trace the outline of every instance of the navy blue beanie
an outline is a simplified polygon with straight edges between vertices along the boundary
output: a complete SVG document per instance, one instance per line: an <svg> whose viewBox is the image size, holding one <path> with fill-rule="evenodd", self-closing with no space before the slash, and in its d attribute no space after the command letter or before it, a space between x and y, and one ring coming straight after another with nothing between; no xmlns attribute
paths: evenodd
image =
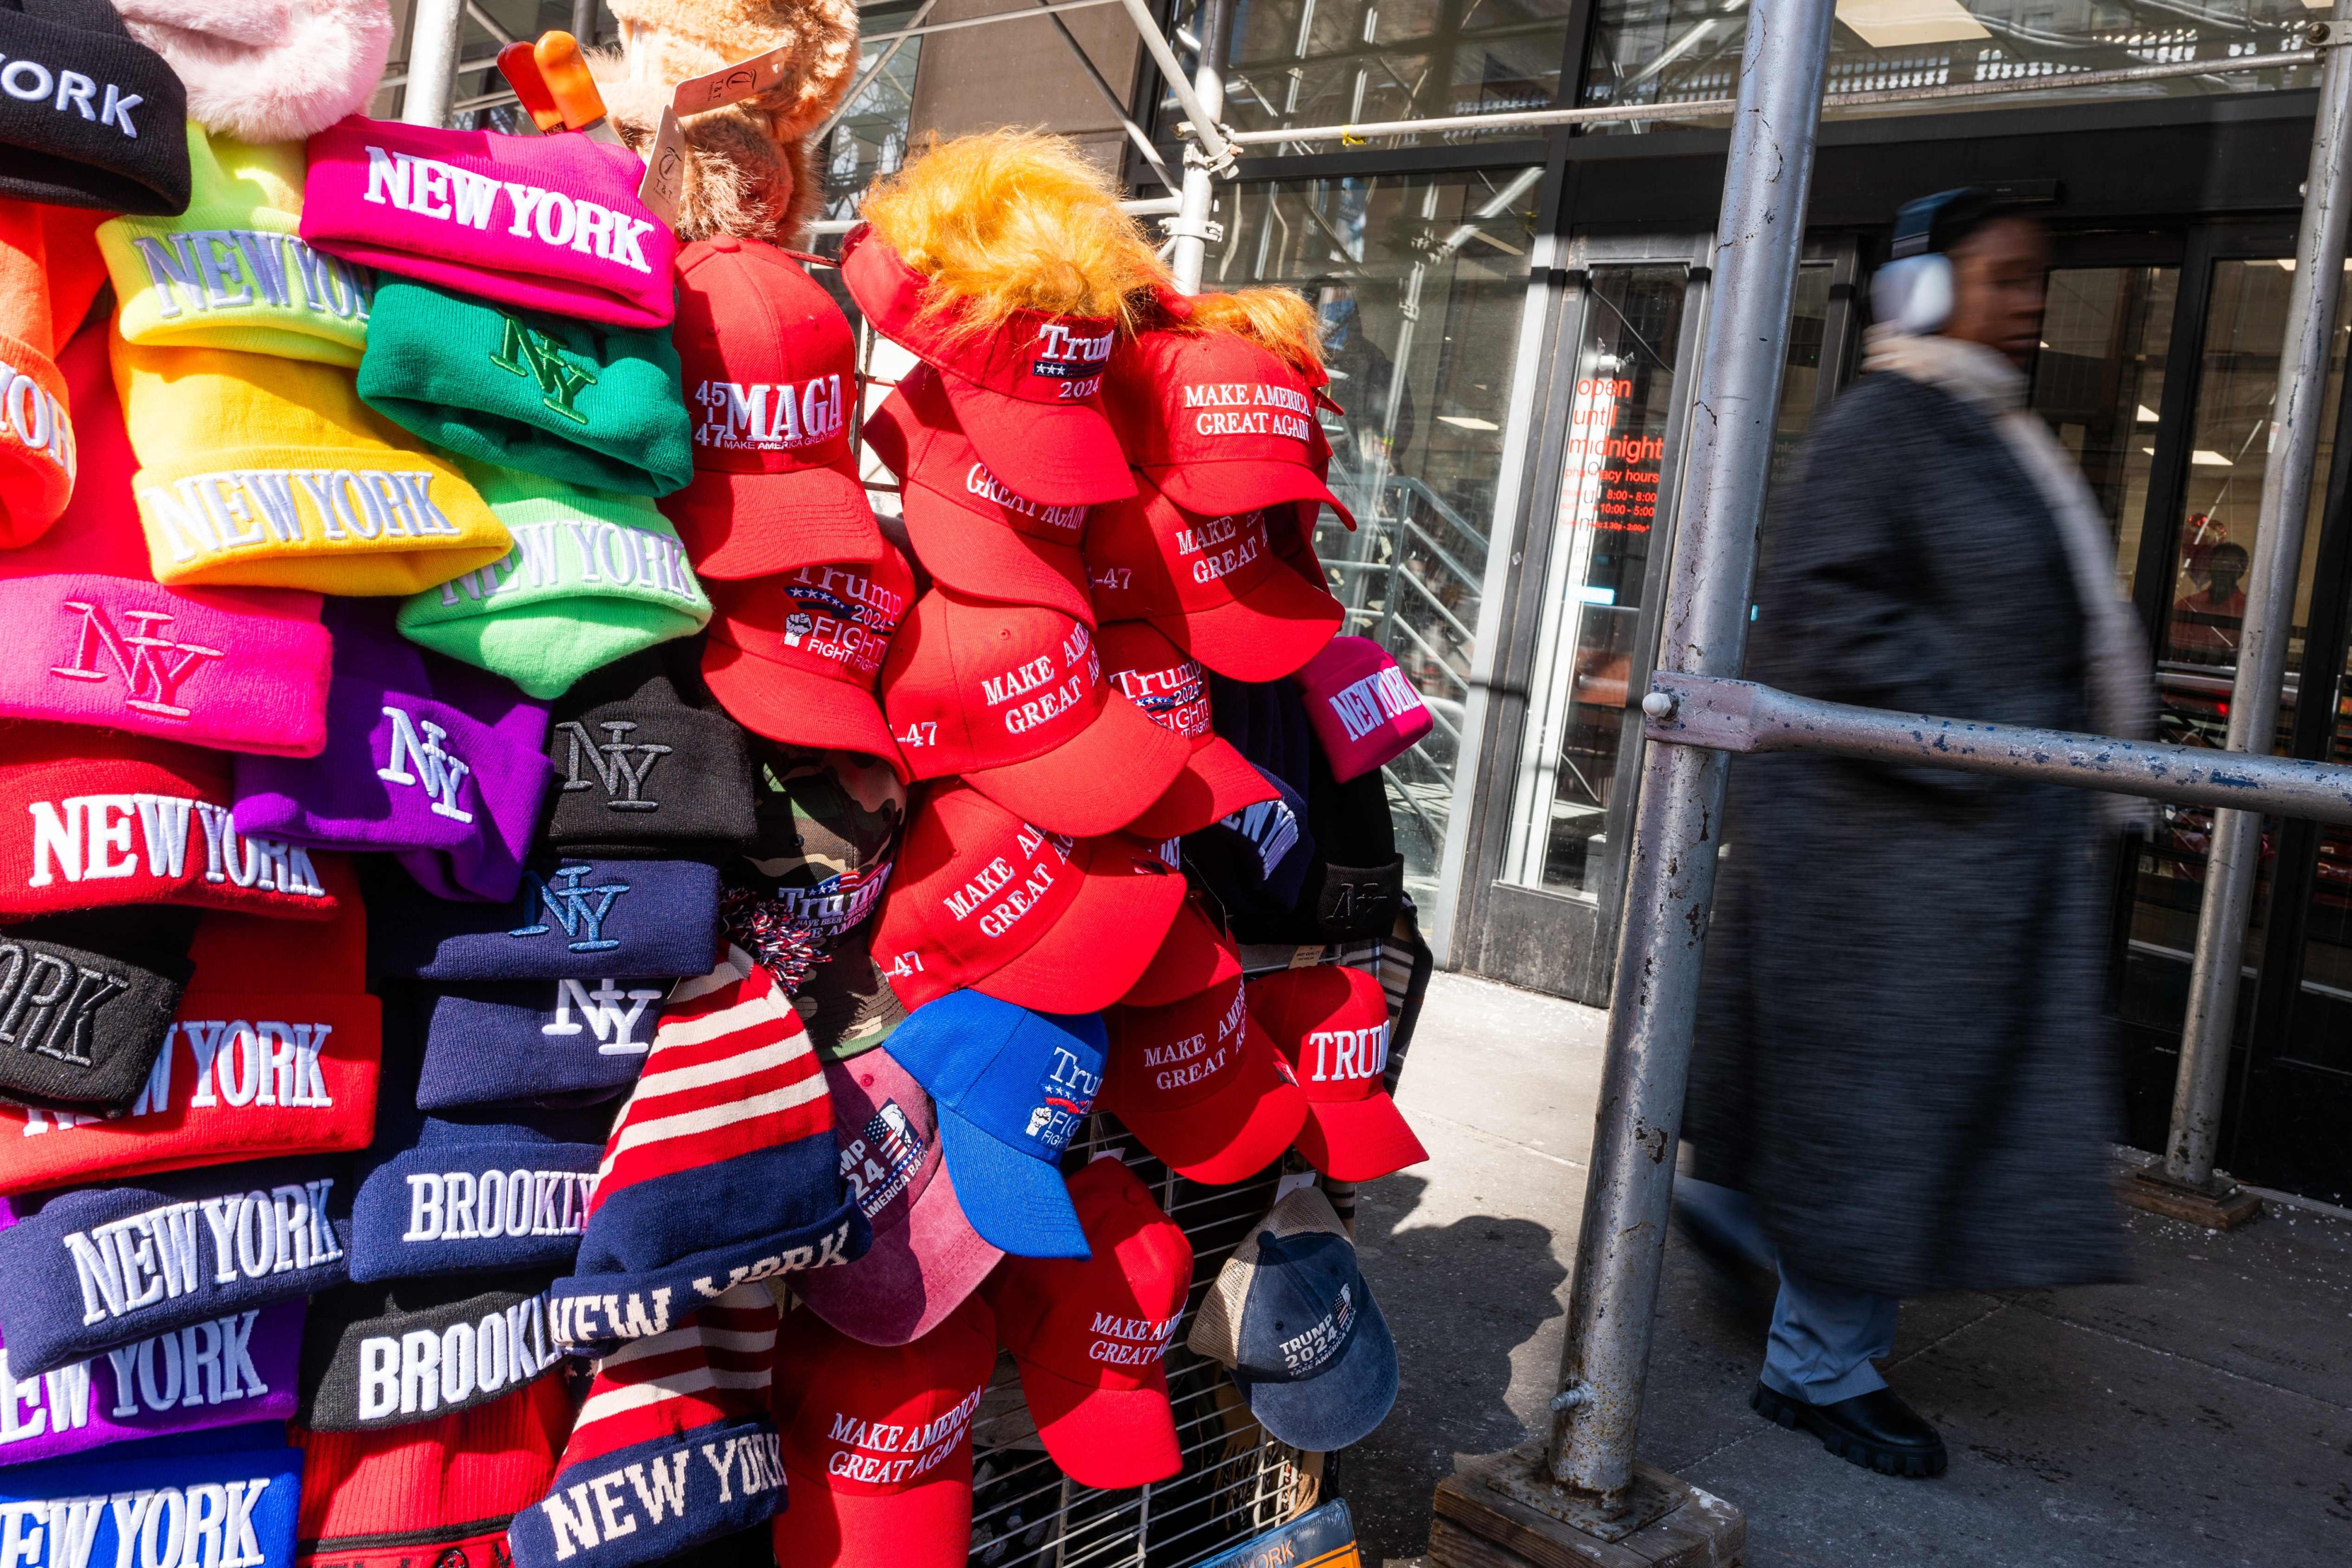
<svg viewBox="0 0 2352 1568"><path fill-rule="evenodd" d="M1253 804L1183 839L1186 862L1220 902L1230 919L1279 920L1295 908L1317 851L1308 826L1307 803L1277 774L1259 765L1258 771L1279 793L1276 800Z"/></svg>
<svg viewBox="0 0 2352 1568"><path fill-rule="evenodd" d="M611 1114L607 1111L513 1113L509 1120L423 1118L402 1147L372 1151L353 1200L349 1269L354 1282L385 1281L425 1275L540 1268L553 1272L568 1269L577 1251Z"/></svg>
<svg viewBox="0 0 2352 1568"><path fill-rule="evenodd" d="M301 1453L287 1445L282 1422L173 1435L114 1445L90 1454L0 1470L0 1512L6 1515L7 1562L48 1567L179 1562L205 1568L294 1568L300 1494Z"/></svg>
<svg viewBox="0 0 2352 1568"><path fill-rule="evenodd" d="M577 1101L610 1098L635 1083L654 1037L671 980L601 978L496 982L447 988L420 1001L425 1052L415 1103L427 1111L508 1102Z"/></svg>
<svg viewBox="0 0 2352 1568"><path fill-rule="evenodd" d="M613 974L681 976L707 973L719 950L718 872L709 863L679 860L589 860L563 858L527 868L516 904L458 903L436 898L404 878L384 878L368 890L371 972L379 974L451 982L525 979L593 978Z"/></svg>
<svg viewBox="0 0 2352 1568"><path fill-rule="evenodd" d="M0 1276L11 1282L0 1294L0 1338L8 1347L9 1372L16 1378L44 1373L165 1331L323 1289L345 1282L351 1228L348 1166L342 1160L296 1158L220 1166L10 1202L18 1222L0 1233Z"/></svg>

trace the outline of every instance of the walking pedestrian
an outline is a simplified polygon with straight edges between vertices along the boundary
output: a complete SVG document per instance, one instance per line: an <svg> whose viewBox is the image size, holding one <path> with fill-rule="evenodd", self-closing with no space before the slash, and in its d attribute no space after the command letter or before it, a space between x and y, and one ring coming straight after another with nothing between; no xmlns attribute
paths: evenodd
<svg viewBox="0 0 2352 1568"><path fill-rule="evenodd" d="M2106 880L2102 862L2138 805L2061 786L1924 766L1790 753L1741 757L1732 770L1726 858L1709 943L1686 1124L1696 1175L1676 1193L1685 1230L1716 1254L1778 1267L1779 1285L1753 1408L1854 1462L1893 1475L1936 1476L1947 1463L1942 1438L1872 1364L1892 1352L1899 1300L1931 1291L2067 1286L2120 1278L2126 1262L2105 1166L2120 1105L2099 1009ZM1905 206L1859 382L1823 416L1772 508L1748 669L1753 679L1818 700L1999 722L2129 736L2145 734L2154 707L2147 654L2115 578L2113 534L2074 466L2026 402L2026 371L2040 337L2046 249L2039 225L1971 190Z"/></svg>

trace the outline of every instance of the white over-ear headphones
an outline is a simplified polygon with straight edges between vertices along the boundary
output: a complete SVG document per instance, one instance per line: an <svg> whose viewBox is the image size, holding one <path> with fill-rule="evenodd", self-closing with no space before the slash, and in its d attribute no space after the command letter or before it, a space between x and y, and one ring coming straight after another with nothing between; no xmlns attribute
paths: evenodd
<svg viewBox="0 0 2352 1568"><path fill-rule="evenodd" d="M1906 335L1927 335L1937 331L1949 319L1954 302L1954 273L1944 247L1948 241L1938 226L1957 205L1975 205L1983 200L1983 192L1963 186L1907 203L1897 213L1891 260L1875 273L1870 285L1873 313L1877 321Z"/></svg>

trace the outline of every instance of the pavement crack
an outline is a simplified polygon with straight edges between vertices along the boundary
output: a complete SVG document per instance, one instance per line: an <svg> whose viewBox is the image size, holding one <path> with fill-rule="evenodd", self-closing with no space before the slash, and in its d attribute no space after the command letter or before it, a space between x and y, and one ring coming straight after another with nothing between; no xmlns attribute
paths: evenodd
<svg viewBox="0 0 2352 1568"><path fill-rule="evenodd" d="M1581 1171L1589 1168L1585 1163L1565 1158L1495 1133L1478 1126L1452 1118L1416 1105L1412 1112L1414 1120L1439 1121L1462 1131L1486 1142L1523 1152L1569 1168Z"/></svg>
<svg viewBox="0 0 2352 1568"><path fill-rule="evenodd" d="M2028 1301L2012 1303L2066 1327L2128 1347L2205 1370L2225 1378L2305 1400L2338 1412L2352 1413L2351 1404L2256 1376L2078 1321Z"/></svg>

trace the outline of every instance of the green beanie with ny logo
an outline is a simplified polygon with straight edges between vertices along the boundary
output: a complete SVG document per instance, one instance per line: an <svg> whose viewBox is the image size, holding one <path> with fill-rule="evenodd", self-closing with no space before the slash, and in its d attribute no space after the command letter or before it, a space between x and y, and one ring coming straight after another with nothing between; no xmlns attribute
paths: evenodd
<svg viewBox="0 0 2352 1568"><path fill-rule="evenodd" d="M460 457L614 494L662 497L684 487L693 476L691 425L680 391L680 366L667 329L627 329L502 307L427 283L385 278L377 289L357 377L358 391L366 404L414 434Z"/></svg>

